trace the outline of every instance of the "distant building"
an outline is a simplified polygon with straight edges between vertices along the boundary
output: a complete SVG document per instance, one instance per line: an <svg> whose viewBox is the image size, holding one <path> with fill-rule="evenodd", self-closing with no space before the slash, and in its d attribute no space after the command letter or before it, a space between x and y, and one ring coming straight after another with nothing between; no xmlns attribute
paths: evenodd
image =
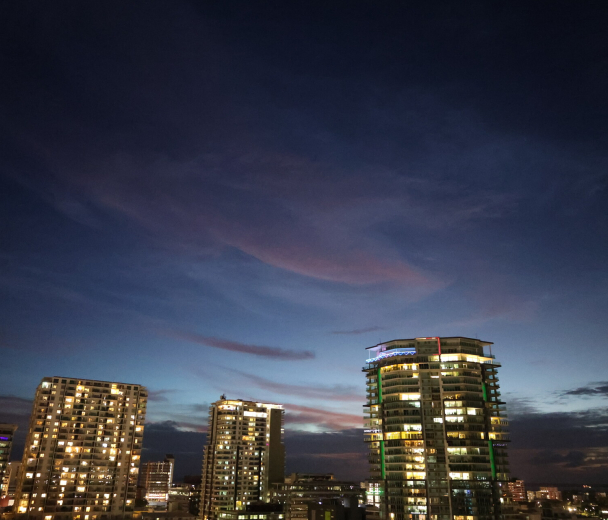
<svg viewBox="0 0 608 520"><path fill-rule="evenodd" d="M366 518L374 520L380 518L380 511L382 504L381 490L382 488L381 484L375 481L365 481L361 483L362 490L364 491L365 496Z"/></svg>
<svg viewBox="0 0 608 520"><path fill-rule="evenodd" d="M21 473L22 463L13 461L7 464L2 483L2 488L0 502L0 508L4 508L13 506L18 481Z"/></svg>
<svg viewBox="0 0 608 520"><path fill-rule="evenodd" d="M547 499L542 501L519 503L513 515L508 515L508 520L577 520L577 515L562 504Z"/></svg>
<svg viewBox="0 0 608 520"><path fill-rule="evenodd" d="M181 485L173 486L169 489L168 496L169 498L167 508L168 512L183 511L189 512L190 508L190 499L195 490L194 485L182 484Z"/></svg>
<svg viewBox="0 0 608 520"><path fill-rule="evenodd" d="M356 506L345 506L340 500L332 499L324 499L320 501L311 503L308 508L308 513L307 520L365 520L365 508Z"/></svg>
<svg viewBox="0 0 608 520"><path fill-rule="evenodd" d="M363 370L366 374L367 402L365 409L365 440L368 444L371 467L370 485L377 484L381 518L393 520L408 520L418 518L437 520L461 519L470 520L499 518L503 513L503 503L507 499L509 474L506 445L509 440L505 404L501 399L497 373L500 365L491 354L483 351L493 343L465 337L423 337L393 340L370 347L367 361Z"/></svg>
<svg viewBox="0 0 608 520"><path fill-rule="evenodd" d="M149 506L166 508L169 500L169 491L172 485L174 468L174 459L173 455L166 455L164 461L160 462L156 462L150 461L142 464L140 472L139 483L140 487L145 491L144 497Z"/></svg>
<svg viewBox="0 0 608 520"><path fill-rule="evenodd" d="M524 480L517 480L508 481L508 488L512 498L516 502L523 502L527 501L527 497Z"/></svg>
<svg viewBox="0 0 608 520"><path fill-rule="evenodd" d="M14 436L17 429L17 424L10 424L0 423L0 499L7 494L8 488L8 481L7 481L5 490L5 476L8 464L9 465Z"/></svg>
<svg viewBox="0 0 608 520"><path fill-rule="evenodd" d="M326 503L328 509L339 515L344 514L344 508L348 508L347 514L352 510L352 519L358 518L357 516L359 509L364 510L364 493L360 486L353 482L335 481L333 474L314 474L294 473L285 478L284 483L273 485L272 500L285 505L285 520L305 520L309 518L309 511L312 504ZM333 507L340 503L343 508ZM351 520L351 515L346 517Z"/></svg>
<svg viewBox="0 0 608 520"><path fill-rule="evenodd" d="M226 399L223 395L220 400L211 405L209 415L209 426L203 460L200 509L200 514L204 520L216 520L221 511L245 510L247 505L259 501L268 501L271 483L283 481L284 473L283 416L284 410L281 405L242 400Z"/></svg>
<svg viewBox="0 0 608 520"><path fill-rule="evenodd" d="M562 494L557 487L541 487L537 493L537 498L544 500L555 500L562 501Z"/></svg>
<svg viewBox="0 0 608 520"><path fill-rule="evenodd" d="M137 511L133 513L133 518L143 520L198 520L196 516L188 512L184 511L149 511Z"/></svg>
<svg viewBox="0 0 608 520"><path fill-rule="evenodd" d="M533 502L531 501L553 500L562 501L562 494L557 487L542 487L537 491L527 491L527 497L528 501ZM572 495L572 501L576 502L578 497L577 495Z"/></svg>
<svg viewBox="0 0 608 520"><path fill-rule="evenodd" d="M285 517L283 506L277 503L251 503L241 510L224 511L218 512L218 520L283 520Z"/></svg>
<svg viewBox="0 0 608 520"><path fill-rule="evenodd" d="M18 482L15 503L18 513L26 513L29 519L60 520L96 520L123 517L133 511L142 443L148 391L142 385L60 377L44 377L37 389L24 454L22 472Z"/></svg>

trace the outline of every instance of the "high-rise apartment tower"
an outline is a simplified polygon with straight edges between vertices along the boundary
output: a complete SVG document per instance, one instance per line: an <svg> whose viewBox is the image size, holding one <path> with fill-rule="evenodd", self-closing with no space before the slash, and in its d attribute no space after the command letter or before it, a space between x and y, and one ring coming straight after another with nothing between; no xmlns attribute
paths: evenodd
<svg viewBox="0 0 608 520"><path fill-rule="evenodd" d="M208 438L204 452L201 491L200 514L204 520L216 520L219 511L244 509L249 503L268 500L270 484L283 481L284 474L283 416L284 411L281 405L239 400L230 400L223 397L210 406Z"/></svg>
<svg viewBox="0 0 608 520"><path fill-rule="evenodd" d="M148 391L140 385L60 377L45 377L37 389L24 454L21 476L18 483L15 504L17 513L28 513L28 517L50 520L91 520L121 517L133 510L135 498Z"/></svg>
<svg viewBox="0 0 608 520"><path fill-rule="evenodd" d="M497 520L502 516L501 501L507 494L508 472L506 446L508 440L505 408L500 396L497 375L499 365L491 354L484 353L484 348L492 343L463 337L425 337L412 339L394 340L371 347L364 371L367 377L367 394L365 439L369 447L371 470L370 488L377 494L380 516L387 520Z"/></svg>

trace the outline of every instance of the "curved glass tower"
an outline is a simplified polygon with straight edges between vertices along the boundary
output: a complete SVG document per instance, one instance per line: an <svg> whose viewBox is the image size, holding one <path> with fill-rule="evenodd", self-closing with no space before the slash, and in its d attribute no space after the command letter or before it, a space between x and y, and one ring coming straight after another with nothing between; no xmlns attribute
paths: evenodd
<svg viewBox="0 0 608 520"><path fill-rule="evenodd" d="M506 445L508 438L505 405L500 399L497 371L499 365L491 354L485 353L483 348L493 343L462 337L426 337L390 341L369 348L366 364L367 392L365 440L368 444L371 470L370 488L375 491L380 518L390 520L499 520L503 515L501 504L506 498L509 478Z"/></svg>

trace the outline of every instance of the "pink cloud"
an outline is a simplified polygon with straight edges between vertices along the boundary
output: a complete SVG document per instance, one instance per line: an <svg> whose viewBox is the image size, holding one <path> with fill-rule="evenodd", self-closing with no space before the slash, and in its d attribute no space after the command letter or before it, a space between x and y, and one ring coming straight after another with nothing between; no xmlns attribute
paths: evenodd
<svg viewBox="0 0 608 520"><path fill-rule="evenodd" d="M210 347L224 350L271 358L289 360L300 360L313 359L315 356L314 352L305 350L301 351L288 350L277 347L272 347L241 343L235 341L212 337L189 332L174 331L170 331L166 334L175 338Z"/></svg>
<svg viewBox="0 0 608 520"><path fill-rule="evenodd" d="M286 414L286 423L291 424L302 424L311 425L330 430L342 430L362 427L363 417L358 415L336 412L323 409L315 408L292 404L285 404Z"/></svg>

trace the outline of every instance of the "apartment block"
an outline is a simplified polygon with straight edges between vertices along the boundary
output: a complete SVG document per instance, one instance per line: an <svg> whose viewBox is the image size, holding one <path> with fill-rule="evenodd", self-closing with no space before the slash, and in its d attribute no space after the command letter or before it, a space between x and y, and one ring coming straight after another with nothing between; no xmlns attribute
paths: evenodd
<svg viewBox="0 0 608 520"><path fill-rule="evenodd" d="M424 337L389 341L370 348L364 371L367 379L367 394L365 439L369 447L371 478L367 485L377 503L380 517L393 520L498 520L502 513L501 503L508 499L507 484L509 479L506 449L508 438L505 404L501 401L497 373L499 366L492 354L483 351L493 343L464 337Z"/></svg>
<svg viewBox="0 0 608 520"><path fill-rule="evenodd" d="M283 416L285 411L281 405L250 401L230 400L223 397L210 406L208 437L204 452L201 491L200 513L204 520L216 520L220 511L244 510L253 502L268 501L270 484L283 481L284 473Z"/></svg>
<svg viewBox="0 0 608 520"><path fill-rule="evenodd" d="M169 496L169 492L172 486L174 467L174 459L173 455L166 455L164 461L160 462L155 462L151 461L142 464L140 474L140 486L145 489L145 498L150 506L157 507L167 507Z"/></svg>
<svg viewBox="0 0 608 520"><path fill-rule="evenodd" d="M130 515L134 505L142 443L148 391L142 385L62 377L44 377L36 392L15 500L18 513L27 513L28 517L49 520L102 520Z"/></svg>
<svg viewBox="0 0 608 520"><path fill-rule="evenodd" d="M311 506L325 504L329 511L344 513L345 509L349 513L348 517L359 518L364 510L364 492L359 484L352 482L334 480L334 474L293 473L286 477L284 483L273 484L272 501L284 504L285 520L308 520L311 515ZM316 514L320 513L317 507Z"/></svg>
<svg viewBox="0 0 608 520"><path fill-rule="evenodd" d="M523 502L527 501L527 495L524 480L512 480L508 482L508 488L513 501L518 502Z"/></svg>

